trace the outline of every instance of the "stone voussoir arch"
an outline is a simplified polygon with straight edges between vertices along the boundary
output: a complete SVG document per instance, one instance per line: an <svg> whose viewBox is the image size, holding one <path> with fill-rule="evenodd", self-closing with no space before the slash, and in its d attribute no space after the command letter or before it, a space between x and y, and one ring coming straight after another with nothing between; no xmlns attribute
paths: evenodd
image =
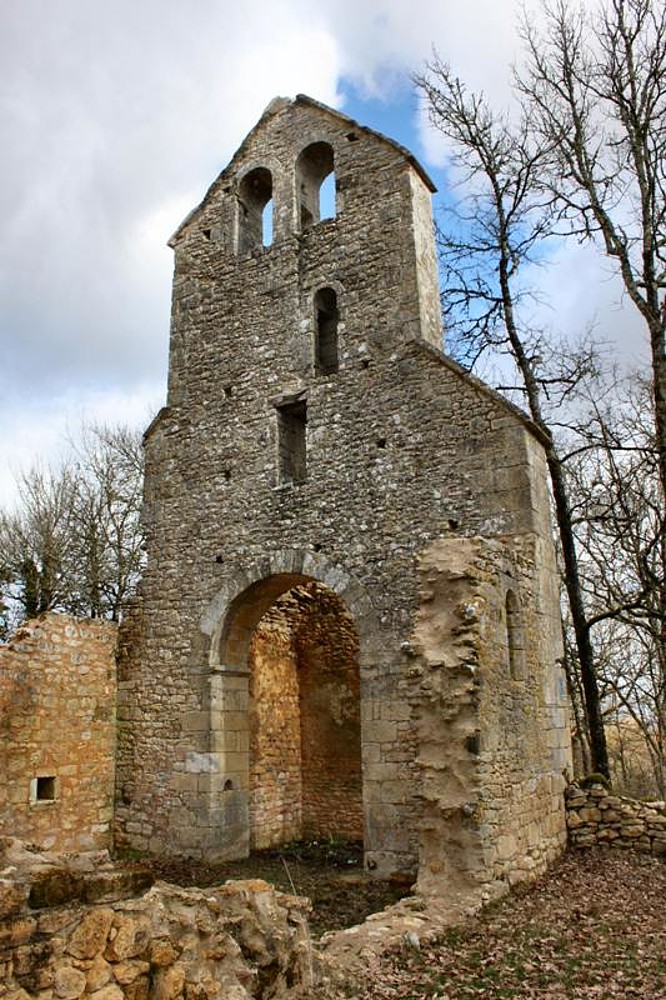
<svg viewBox="0 0 666 1000"><path fill-rule="evenodd" d="M300 583L315 581L329 588L342 600L354 619L359 638L361 665L374 660L378 651L379 630L376 612L364 587L346 570L319 553L304 549L282 549L274 552L267 558L232 570L207 606L200 620L201 631L209 640L209 666L213 669L223 669L228 666L223 657L225 638L232 620L240 611L245 594L256 593L259 599L255 606L252 628L263 614L279 596Z"/></svg>

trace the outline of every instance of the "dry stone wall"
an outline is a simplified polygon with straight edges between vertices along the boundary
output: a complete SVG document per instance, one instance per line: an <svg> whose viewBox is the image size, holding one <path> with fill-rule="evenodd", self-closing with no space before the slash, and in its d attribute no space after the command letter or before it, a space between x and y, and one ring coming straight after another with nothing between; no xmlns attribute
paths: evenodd
<svg viewBox="0 0 666 1000"><path fill-rule="evenodd" d="M0 834L16 835L45 849L78 851L111 846L115 762L116 626L110 623L77 619L64 615L49 614L24 624L7 645L0 645Z"/></svg>
<svg viewBox="0 0 666 1000"><path fill-rule="evenodd" d="M609 846L620 848L630 848L658 855L666 855L666 803L658 801L652 802L642 802L614 794L603 785L597 783L585 788L573 783L566 790L567 823L570 843L573 847Z"/></svg>
<svg viewBox="0 0 666 1000"><path fill-rule="evenodd" d="M309 902L279 893L261 880L234 882L206 890L186 889L159 883L141 895L135 895L141 878L117 871L102 854L65 858L24 851L16 840L0 841L0 998L11 1000L143 1000L270 1000L311 981L311 958L306 916Z"/></svg>

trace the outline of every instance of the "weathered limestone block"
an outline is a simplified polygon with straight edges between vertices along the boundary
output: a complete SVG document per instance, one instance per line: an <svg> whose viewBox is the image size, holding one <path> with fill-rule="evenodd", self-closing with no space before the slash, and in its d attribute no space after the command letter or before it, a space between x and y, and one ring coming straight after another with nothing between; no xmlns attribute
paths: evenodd
<svg viewBox="0 0 666 1000"><path fill-rule="evenodd" d="M127 1000L130 994L123 991L118 985L110 984L90 994L91 1000Z"/></svg>
<svg viewBox="0 0 666 1000"><path fill-rule="evenodd" d="M13 881L5 879L0 879L0 920L6 919L21 911L26 901L27 895L27 891L25 887Z"/></svg>
<svg viewBox="0 0 666 1000"><path fill-rule="evenodd" d="M592 807L584 807L579 812L579 817L583 823L598 823L601 819L601 812L598 808Z"/></svg>
<svg viewBox="0 0 666 1000"><path fill-rule="evenodd" d="M147 961L130 960L118 962L113 966L113 974L116 981L120 984L124 986L134 982L138 977L147 974L150 970L150 962Z"/></svg>
<svg viewBox="0 0 666 1000"><path fill-rule="evenodd" d="M86 977L84 973L70 966L65 965L56 970L54 976L54 990L55 996L62 1000L75 1000L83 994L86 988Z"/></svg>
<svg viewBox="0 0 666 1000"><path fill-rule="evenodd" d="M111 965L105 960L101 954L97 954L89 966L86 971L86 990L91 993L99 990L111 980L113 973Z"/></svg>
<svg viewBox="0 0 666 1000"><path fill-rule="evenodd" d="M105 947L110 930L114 920L114 911L108 908L102 908L89 911L73 932L67 944L67 951L72 955L80 959L91 959L101 954Z"/></svg>
<svg viewBox="0 0 666 1000"><path fill-rule="evenodd" d="M110 962L122 962L127 959L132 958L146 951L150 937L150 930L148 922L145 918L134 919L134 917L116 914L109 935L109 943L105 951L105 958Z"/></svg>

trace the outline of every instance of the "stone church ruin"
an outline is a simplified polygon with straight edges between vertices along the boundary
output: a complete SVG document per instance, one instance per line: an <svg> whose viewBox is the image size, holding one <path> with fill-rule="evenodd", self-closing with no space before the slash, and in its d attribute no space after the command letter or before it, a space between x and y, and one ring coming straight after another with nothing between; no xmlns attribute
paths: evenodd
<svg viewBox="0 0 666 1000"><path fill-rule="evenodd" d="M119 843L146 850L228 858L299 837L363 837L367 867L378 874L421 871L421 878L504 880L543 866L564 844L563 774L569 762L564 687L559 666L559 614L542 442L527 418L444 356L431 210L432 183L415 159L399 145L306 97L274 101L206 195L170 240L175 254L168 400L146 435L147 570L119 685L116 832ZM321 193L334 179L334 206Z"/></svg>
<svg viewBox="0 0 666 1000"><path fill-rule="evenodd" d="M170 241L175 255L167 403L145 434L147 563L139 597L121 628L116 717L114 836L118 848L228 860L302 837L363 839L366 868L378 875L417 875L422 890L492 889L542 870L566 843L563 791L570 753L560 653L558 595L542 440L526 416L444 355L431 207L432 183L418 162L399 144L306 97L274 100L232 159ZM31 775L14 773L21 782L47 777L67 788L54 754L44 772L31 757Z"/></svg>

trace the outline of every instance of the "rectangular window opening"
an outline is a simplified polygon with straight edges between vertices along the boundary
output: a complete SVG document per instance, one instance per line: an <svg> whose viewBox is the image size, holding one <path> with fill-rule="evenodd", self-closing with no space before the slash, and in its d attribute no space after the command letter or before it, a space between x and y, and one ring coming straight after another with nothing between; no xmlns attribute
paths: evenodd
<svg viewBox="0 0 666 1000"><path fill-rule="evenodd" d="M55 801L56 797L56 776L42 776L35 779L35 801Z"/></svg>
<svg viewBox="0 0 666 1000"><path fill-rule="evenodd" d="M283 484L304 482L306 478L306 428L307 420L306 405L303 400L278 407L278 464L279 482Z"/></svg>

